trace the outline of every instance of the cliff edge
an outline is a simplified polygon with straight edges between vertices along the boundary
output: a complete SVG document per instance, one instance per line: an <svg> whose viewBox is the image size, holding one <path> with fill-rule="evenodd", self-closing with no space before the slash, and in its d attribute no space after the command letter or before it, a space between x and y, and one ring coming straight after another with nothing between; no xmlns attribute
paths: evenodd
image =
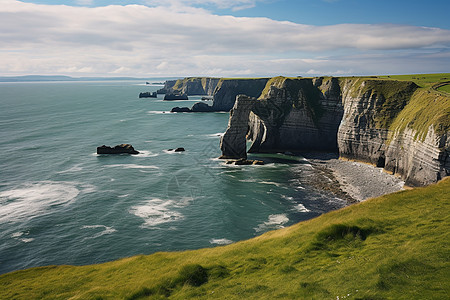
<svg viewBox="0 0 450 300"><path fill-rule="evenodd" d="M246 157L246 143L241 141L243 136L253 142L248 152L271 152L334 151L339 152L340 157L370 163L402 177L407 185L416 186L426 185L437 181L450 174L450 138L449 140L450 97L426 88L420 88L415 82L372 78L335 78L331 77L309 78L296 78L276 77L269 80L258 99L239 95L232 109L228 129L221 141L222 157Z"/></svg>

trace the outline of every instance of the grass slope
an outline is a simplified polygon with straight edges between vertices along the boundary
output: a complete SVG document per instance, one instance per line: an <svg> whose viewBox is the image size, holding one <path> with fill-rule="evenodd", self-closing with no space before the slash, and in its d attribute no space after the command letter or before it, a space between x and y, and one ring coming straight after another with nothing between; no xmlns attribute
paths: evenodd
<svg viewBox="0 0 450 300"><path fill-rule="evenodd" d="M401 192L366 201L281 230L269 232L253 239L226 246L192 251L153 254L148 256L136 256L98 265L78 266L50 266L18 271L0 276L0 299L189 299L339 299L432 299L448 299L450 291L449 235L450 229L450 177L435 185Z"/></svg>
<svg viewBox="0 0 450 300"><path fill-rule="evenodd" d="M414 82L421 87L426 88L430 88L436 84L441 82L448 81L450 80L450 73L438 73L434 74L424 74L402 75L380 76L375 76L378 78L388 79L399 80L413 81Z"/></svg>

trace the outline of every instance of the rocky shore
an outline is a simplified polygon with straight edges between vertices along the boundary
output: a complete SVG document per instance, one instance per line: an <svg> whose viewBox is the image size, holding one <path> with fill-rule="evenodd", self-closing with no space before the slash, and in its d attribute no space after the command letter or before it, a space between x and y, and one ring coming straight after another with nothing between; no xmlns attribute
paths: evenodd
<svg viewBox="0 0 450 300"><path fill-rule="evenodd" d="M317 176L323 178L311 178L311 184L319 188L327 190L333 193L338 197L348 201L349 203L363 201L372 198L399 191L404 189L404 181L397 176L387 173L381 168L365 163L340 159L337 154L325 153L310 153L303 156L317 169L319 174Z"/></svg>

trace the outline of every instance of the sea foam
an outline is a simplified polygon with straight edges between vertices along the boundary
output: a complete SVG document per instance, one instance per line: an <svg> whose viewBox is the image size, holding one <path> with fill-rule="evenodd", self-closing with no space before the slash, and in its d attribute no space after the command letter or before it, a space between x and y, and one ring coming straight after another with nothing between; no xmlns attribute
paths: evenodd
<svg viewBox="0 0 450 300"><path fill-rule="evenodd" d="M128 164L113 164L111 165L107 165L107 167L119 167L125 169L159 169L159 167L150 165L146 165Z"/></svg>
<svg viewBox="0 0 450 300"><path fill-rule="evenodd" d="M59 206L67 205L73 201L80 193L78 184L67 182L41 181L43 182L29 183L4 191L0 192L0 223L14 222L36 217L50 213Z"/></svg>
<svg viewBox="0 0 450 300"><path fill-rule="evenodd" d="M143 219L145 223L140 227L154 227L160 224L176 221L180 220L184 218L183 214L182 214L174 209L178 206L176 202L172 200L163 200L158 198L154 198L147 201L140 205L134 206L130 208L129 212Z"/></svg>
<svg viewBox="0 0 450 300"><path fill-rule="evenodd" d="M298 211L299 212L310 212L310 210L306 208L303 204L298 204L294 206L294 210Z"/></svg>
<svg viewBox="0 0 450 300"><path fill-rule="evenodd" d="M277 229L284 228L284 226L289 220L289 218L285 215L287 214L272 214L274 215L269 215L268 220L254 228L256 232L262 232L274 229Z"/></svg>
<svg viewBox="0 0 450 300"><path fill-rule="evenodd" d="M223 245L227 245L233 243L233 241L225 238L218 239L214 239L214 238L210 240L210 244Z"/></svg>
<svg viewBox="0 0 450 300"><path fill-rule="evenodd" d="M107 234L111 234L117 231L117 230L112 227L110 227L103 225L86 225L81 227L83 228L81 229L103 229L103 230L94 234L93 236L87 238L89 239L93 239Z"/></svg>

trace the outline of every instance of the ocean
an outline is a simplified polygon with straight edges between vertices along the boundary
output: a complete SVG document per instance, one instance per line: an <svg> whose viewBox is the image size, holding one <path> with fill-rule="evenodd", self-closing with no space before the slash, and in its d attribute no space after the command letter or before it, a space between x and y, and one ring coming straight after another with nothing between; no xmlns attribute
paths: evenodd
<svg viewBox="0 0 450 300"><path fill-rule="evenodd" d="M280 154L264 155L250 154L249 159L263 159L267 164L259 166L231 166L218 159L221 153L219 148L220 136L226 130L229 113L169 113L173 106L191 106L202 97L192 95L188 101L162 101L163 97L138 99L139 92L156 91L160 86L137 81L84 82L48 82L0 83L0 139L2 148L0 158L0 274L25 268L58 264L80 265L98 263L139 254L202 248L223 245L254 237L270 230L285 227L347 205L344 201L308 185L308 178L315 172L314 167L301 157ZM130 143L141 153L137 155L96 155L96 147L103 145L115 146L123 143ZM178 147L185 147L185 152L167 151Z"/></svg>

